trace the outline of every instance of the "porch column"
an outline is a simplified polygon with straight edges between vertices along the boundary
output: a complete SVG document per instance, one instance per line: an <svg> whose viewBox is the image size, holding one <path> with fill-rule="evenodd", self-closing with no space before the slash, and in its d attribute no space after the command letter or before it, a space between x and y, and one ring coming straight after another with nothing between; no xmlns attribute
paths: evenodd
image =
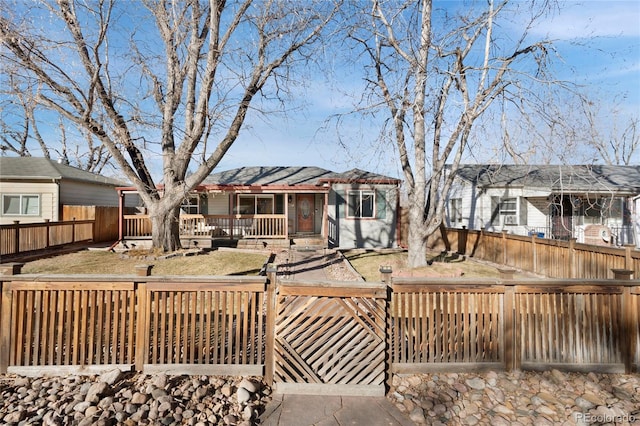
<svg viewBox="0 0 640 426"><path fill-rule="evenodd" d="M284 196L284 210L285 220L284 224L285 230L284 228L285 239L289 240L288 234L289 214L289 193L285 191Z"/></svg>
<svg viewBox="0 0 640 426"><path fill-rule="evenodd" d="M329 195L328 191L324 193L323 213L321 233L324 241L328 243L328 213Z"/></svg>
<svg viewBox="0 0 640 426"><path fill-rule="evenodd" d="M230 228L229 231L230 239L233 240L234 236L234 218L236 213L235 212L235 204L236 194L233 190L230 194L230 219L229 224Z"/></svg>
<svg viewBox="0 0 640 426"><path fill-rule="evenodd" d="M118 206L119 210L118 223L118 232L119 238L118 236L119 241L123 241L123 235L124 229L123 231L124 211L124 196L125 196L123 191L119 191Z"/></svg>

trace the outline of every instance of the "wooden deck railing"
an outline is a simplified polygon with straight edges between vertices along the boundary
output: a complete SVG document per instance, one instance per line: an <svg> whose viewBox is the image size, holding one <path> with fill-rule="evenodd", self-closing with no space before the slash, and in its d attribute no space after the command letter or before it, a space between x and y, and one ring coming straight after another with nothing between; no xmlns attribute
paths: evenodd
<svg viewBox="0 0 640 426"><path fill-rule="evenodd" d="M612 269L622 269L632 271L635 277L640 277L640 251L633 246L615 247L605 247L578 243L574 240L566 241L536 238L536 236L521 236L504 233L449 228L444 231L445 237L438 233L430 238L430 247L434 249L454 251L460 254L543 275L552 278L561 278L608 279L614 276Z"/></svg>
<svg viewBox="0 0 640 426"><path fill-rule="evenodd" d="M299 380L320 385L328 371L328 381L343 377L362 385L361 378L377 378L381 368L400 373L519 368L537 370L554 368L573 371L624 372L638 371L640 364L640 280L469 280L397 278L386 281L389 287L379 284L296 282L277 284L273 270L268 277L177 277L0 275L0 373L40 374L61 371L87 372L102 368L135 369L139 371L170 371L175 374L211 374L262 375L287 382ZM341 368L350 361L336 356L334 344L368 360L379 356L371 347L361 353L365 340L350 339L351 330L377 342L386 341L389 353L386 365L351 373ZM294 375L288 368L297 368L308 365Z"/></svg>
<svg viewBox="0 0 640 426"><path fill-rule="evenodd" d="M286 216L282 215L192 215L184 214L180 216L180 230L181 236L189 237L200 236L237 239L244 238L287 238L287 223ZM124 238L147 237L151 236L151 222L148 215L124 215Z"/></svg>
<svg viewBox="0 0 640 426"><path fill-rule="evenodd" d="M72 221L32 223L22 224L17 221L10 225L0 225L0 255L9 255L32 251L40 250L63 245L93 240L94 230L94 220L72 220Z"/></svg>

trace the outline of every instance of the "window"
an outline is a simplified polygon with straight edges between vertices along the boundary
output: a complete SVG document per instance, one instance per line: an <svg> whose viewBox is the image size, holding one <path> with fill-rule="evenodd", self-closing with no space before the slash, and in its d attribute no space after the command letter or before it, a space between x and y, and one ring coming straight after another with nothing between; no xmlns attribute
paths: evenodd
<svg viewBox="0 0 640 426"><path fill-rule="evenodd" d="M527 224L527 200L523 197L492 197L492 212L491 221L492 225L497 226L503 225L510 226L523 226Z"/></svg>
<svg viewBox="0 0 640 426"><path fill-rule="evenodd" d="M199 214L200 210L199 205L199 195L190 195L184 199L181 208L182 213L187 214Z"/></svg>
<svg viewBox="0 0 640 426"><path fill-rule="evenodd" d="M375 192L368 190L362 190L360 191L352 191L348 192L348 217L361 218L371 218L375 217Z"/></svg>
<svg viewBox="0 0 640 426"><path fill-rule="evenodd" d="M450 214L449 214L451 225L462 224L462 199L460 198L450 199Z"/></svg>
<svg viewBox="0 0 640 426"><path fill-rule="evenodd" d="M36 216L40 215L40 196L32 194L5 194L2 198L2 215L31 216Z"/></svg>
<svg viewBox="0 0 640 426"><path fill-rule="evenodd" d="M273 214L274 210L274 195L238 195L238 202L236 208L236 213L249 215L258 214Z"/></svg>

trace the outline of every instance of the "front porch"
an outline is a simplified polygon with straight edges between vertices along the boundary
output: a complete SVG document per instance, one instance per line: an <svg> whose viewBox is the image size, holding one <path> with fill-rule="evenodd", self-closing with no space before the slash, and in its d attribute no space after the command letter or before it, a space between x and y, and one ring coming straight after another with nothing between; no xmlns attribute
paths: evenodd
<svg viewBox="0 0 640 426"><path fill-rule="evenodd" d="M248 248L281 247L302 247L325 248L328 242L321 234L309 233L288 233L287 221L285 215L217 215L185 214L180 216L180 237L184 247L196 245L204 248L229 245ZM123 235L121 240L130 241L136 241L141 244L151 239L151 221L148 215L136 214L138 215L123 215Z"/></svg>

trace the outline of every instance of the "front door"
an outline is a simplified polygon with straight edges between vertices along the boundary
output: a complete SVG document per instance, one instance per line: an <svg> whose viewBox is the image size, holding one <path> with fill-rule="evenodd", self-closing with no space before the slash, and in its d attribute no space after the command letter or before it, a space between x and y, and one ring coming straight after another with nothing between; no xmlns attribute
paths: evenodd
<svg viewBox="0 0 640 426"><path fill-rule="evenodd" d="M315 196L312 194L299 194L297 197L297 232L304 233L313 233L314 229Z"/></svg>

